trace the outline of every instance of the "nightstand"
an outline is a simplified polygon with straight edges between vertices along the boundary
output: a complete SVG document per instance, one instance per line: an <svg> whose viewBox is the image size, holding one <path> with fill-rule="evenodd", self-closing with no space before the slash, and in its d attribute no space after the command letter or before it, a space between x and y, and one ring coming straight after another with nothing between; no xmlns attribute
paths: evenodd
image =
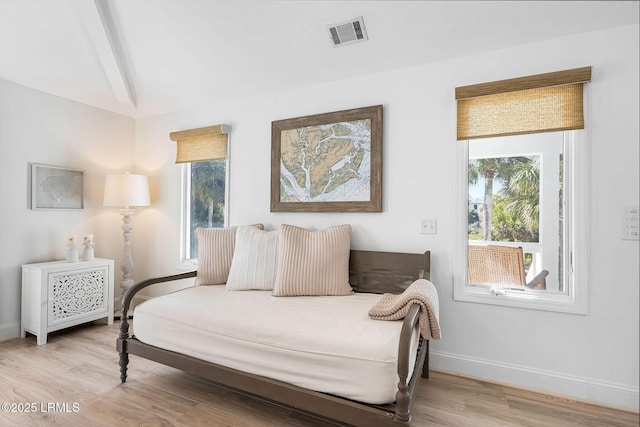
<svg viewBox="0 0 640 427"><path fill-rule="evenodd" d="M25 337L27 332L37 335L37 345L46 344L49 332L107 317L109 326L113 323L114 309L114 260L96 258L92 261L82 261L74 263L59 261L29 264L22 265L22 290L21 337Z"/></svg>

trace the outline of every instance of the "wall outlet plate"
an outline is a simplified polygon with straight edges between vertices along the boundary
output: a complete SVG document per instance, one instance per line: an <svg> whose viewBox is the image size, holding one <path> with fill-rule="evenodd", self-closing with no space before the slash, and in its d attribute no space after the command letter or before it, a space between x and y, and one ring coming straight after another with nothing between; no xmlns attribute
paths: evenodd
<svg viewBox="0 0 640 427"><path fill-rule="evenodd" d="M421 229L420 233L423 234L437 234L437 220L435 219L421 219Z"/></svg>

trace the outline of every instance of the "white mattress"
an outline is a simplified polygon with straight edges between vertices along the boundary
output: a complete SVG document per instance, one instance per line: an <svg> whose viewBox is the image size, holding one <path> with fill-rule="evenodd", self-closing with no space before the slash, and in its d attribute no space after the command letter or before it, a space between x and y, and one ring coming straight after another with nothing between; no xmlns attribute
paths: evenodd
<svg viewBox="0 0 640 427"><path fill-rule="evenodd" d="M367 403L381 404L394 402L398 383L397 368L398 344L402 321L372 321L367 314L369 309L382 295L358 293L350 296L302 297L272 297L270 291L227 291L223 285L193 287L149 300L136 307L133 322L134 334L142 342L228 367L285 382L309 389L332 394ZM419 335L417 327L413 335L410 373L413 369Z"/></svg>

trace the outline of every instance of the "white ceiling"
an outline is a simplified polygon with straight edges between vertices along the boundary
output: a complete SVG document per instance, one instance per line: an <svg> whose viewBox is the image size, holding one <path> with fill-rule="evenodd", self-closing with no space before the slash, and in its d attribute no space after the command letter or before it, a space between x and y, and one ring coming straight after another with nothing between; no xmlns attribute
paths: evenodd
<svg viewBox="0 0 640 427"><path fill-rule="evenodd" d="M639 23L639 1L255 1L188 0L0 0L0 78L56 95L137 118L180 110L230 96L240 96L288 90L320 83L399 68L566 35ZM333 47L325 26L363 15L370 41L337 48Z"/></svg>

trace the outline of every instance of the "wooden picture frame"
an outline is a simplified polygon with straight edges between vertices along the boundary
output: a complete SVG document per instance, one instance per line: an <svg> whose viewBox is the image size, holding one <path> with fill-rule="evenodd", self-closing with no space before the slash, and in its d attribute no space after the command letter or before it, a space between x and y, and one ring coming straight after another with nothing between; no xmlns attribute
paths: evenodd
<svg viewBox="0 0 640 427"><path fill-rule="evenodd" d="M382 212L382 105L373 106L282 120L272 122L271 183L271 212Z"/></svg>
<svg viewBox="0 0 640 427"><path fill-rule="evenodd" d="M31 210L84 210L84 171L70 168L40 164L31 164Z"/></svg>

